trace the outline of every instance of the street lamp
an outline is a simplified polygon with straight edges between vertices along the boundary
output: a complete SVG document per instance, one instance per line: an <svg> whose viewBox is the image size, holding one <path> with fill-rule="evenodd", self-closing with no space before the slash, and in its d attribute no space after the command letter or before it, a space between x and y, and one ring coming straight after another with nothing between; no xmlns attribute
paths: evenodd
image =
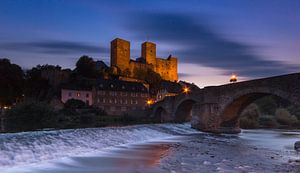
<svg viewBox="0 0 300 173"><path fill-rule="evenodd" d="M183 89L183 93L188 94L186 93L190 92L190 89L188 87L184 87Z"/></svg>
<svg viewBox="0 0 300 173"><path fill-rule="evenodd" d="M153 104L153 100L149 99L146 101L147 106L148 105L149 106Z"/></svg>
<svg viewBox="0 0 300 173"><path fill-rule="evenodd" d="M230 82L232 83L237 82L237 75L236 74L232 74L230 78Z"/></svg>

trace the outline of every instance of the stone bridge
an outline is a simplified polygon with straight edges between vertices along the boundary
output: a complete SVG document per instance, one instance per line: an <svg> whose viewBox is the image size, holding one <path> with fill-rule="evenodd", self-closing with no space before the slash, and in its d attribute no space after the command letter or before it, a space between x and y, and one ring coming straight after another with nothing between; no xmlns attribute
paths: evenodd
<svg viewBox="0 0 300 173"><path fill-rule="evenodd" d="M300 73L294 73L296 74L291 74L260 79L234 83L218 86L205 87L205 88L185 94L181 94L173 97L167 97L163 100L153 105L151 109L151 116L162 122L181 122L191 120L192 127L199 130L217 133L236 133L240 132L239 123L239 116L242 110L248 105L255 100L268 95L273 95L279 97L288 101L296 106L300 106Z"/></svg>

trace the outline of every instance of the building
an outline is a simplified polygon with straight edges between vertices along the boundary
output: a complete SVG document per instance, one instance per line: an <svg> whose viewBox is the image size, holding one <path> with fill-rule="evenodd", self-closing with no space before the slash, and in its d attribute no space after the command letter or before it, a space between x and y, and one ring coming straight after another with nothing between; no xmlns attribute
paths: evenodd
<svg viewBox="0 0 300 173"><path fill-rule="evenodd" d="M130 60L130 42L119 38L115 38L111 43L111 67L119 69L122 72L132 77L134 76L135 69L150 69L154 71L159 74L164 80L173 81L178 81L177 66L177 58L170 56L166 59L158 58L156 55L156 44L151 42L144 42L141 46L141 57L134 60Z"/></svg>
<svg viewBox="0 0 300 173"><path fill-rule="evenodd" d="M73 99L80 100L87 104L87 105L92 106L93 104L93 95L92 88L88 88L74 87L65 87L61 89L61 100L64 104L65 103L69 100Z"/></svg>
<svg viewBox="0 0 300 173"><path fill-rule="evenodd" d="M97 83L96 89L94 93L94 106L100 108L104 110L109 114L116 115L123 114L132 111L145 109L147 101L149 97L149 93L147 87L141 83L137 82L132 82L117 80L99 80Z"/></svg>
<svg viewBox="0 0 300 173"><path fill-rule="evenodd" d="M174 82L164 81L161 82L161 87L158 91L156 95L156 99L155 101L157 102L162 100L166 97L171 96L175 96L181 93L182 93L183 89L183 86L178 83Z"/></svg>
<svg viewBox="0 0 300 173"><path fill-rule="evenodd" d="M93 106L105 110L108 114L113 115L119 115L127 113L131 111L140 110L145 109L149 95L148 88L141 83L137 82L132 82L117 80L108 80L102 79L97 81L89 87L84 87L77 85L72 84L71 87L64 87L61 91L61 99L64 104L67 100L71 99L75 99L80 100L91 106Z"/></svg>

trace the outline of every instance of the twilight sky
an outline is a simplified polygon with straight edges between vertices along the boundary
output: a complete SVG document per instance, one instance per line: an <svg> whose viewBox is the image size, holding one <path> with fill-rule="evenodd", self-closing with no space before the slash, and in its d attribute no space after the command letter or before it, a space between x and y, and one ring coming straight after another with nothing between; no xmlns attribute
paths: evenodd
<svg viewBox="0 0 300 173"><path fill-rule="evenodd" d="M147 40L157 43L157 55L164 58L171 54L179 59L179 79L197 83L200 87L228 83L230 73L237 73L240 80L244 80L296 72L300 72L300 0L188 0L153 0L149 1L135 0L112 0L108 1L84 0L0 0L0 58L9 58L12 62L20 65L24 68L29 68L38 64L51 64L69 68L74 68L75 63L81 55L88 55L98 60L103 60L109 64L110 50L110 41L117 37L131 41L131 54L132 58L140 57L140 44Z"/></svg>

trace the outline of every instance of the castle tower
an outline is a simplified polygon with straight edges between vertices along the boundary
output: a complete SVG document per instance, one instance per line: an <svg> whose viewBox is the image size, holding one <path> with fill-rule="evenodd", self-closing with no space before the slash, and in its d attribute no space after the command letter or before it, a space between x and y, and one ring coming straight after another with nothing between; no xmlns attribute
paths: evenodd
<svg viewBox="0 0 300 173"><path fill-rule="evenodd" d="M130 42L119 38L117 38L112 41L111 42L111 67L116 67L120 68L120 70L124 71L125 69L129 67L130 55Z"/></svg>
<svg viewBox="0 0 300 173"><path fill-rule="evenodd" d="M142 53L141 51L142 57L144 57L146 59L146 63L149 64L155 65L156 63L156 44L151 42L144 42L142 45Z"/></svg>

